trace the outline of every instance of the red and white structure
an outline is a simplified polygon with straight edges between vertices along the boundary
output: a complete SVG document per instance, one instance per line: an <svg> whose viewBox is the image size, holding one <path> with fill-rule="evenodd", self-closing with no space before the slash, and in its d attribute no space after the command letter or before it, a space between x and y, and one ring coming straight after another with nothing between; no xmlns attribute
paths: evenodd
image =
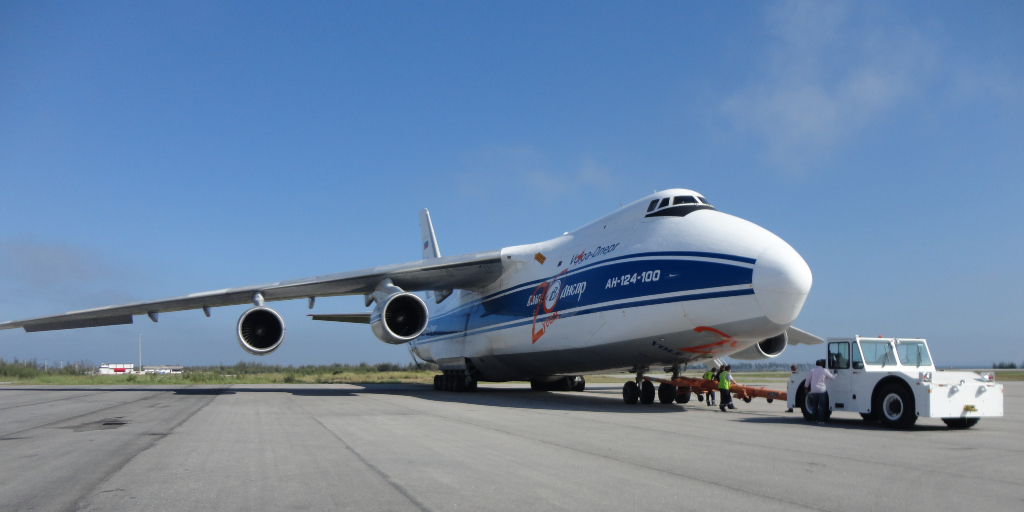
<svg viewBox="0 0 1024 512"><path fill-rule="evenodd" d="M123 374L127 374L134 373L134 364L131 363L127 364L122 364L102 363L99 367L98 373L102 375Z"/></svg>

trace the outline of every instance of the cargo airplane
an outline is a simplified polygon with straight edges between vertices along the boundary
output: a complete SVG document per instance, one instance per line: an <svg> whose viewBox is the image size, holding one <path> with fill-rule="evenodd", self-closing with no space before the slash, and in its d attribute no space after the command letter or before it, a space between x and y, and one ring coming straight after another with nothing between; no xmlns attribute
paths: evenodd
<svg viewBox="0 0 1024 512"><path fill-rule="evenodd" d="M316 297L362 295L369 312L309 315L315 320L368 323L375 337L388 344L406 344L413 355L437 364L442 372L433 383L438 390L473 391L478 381L530 380L535 389L583 390L585 374L625 370L637 375L622 388L625 402L652 403L656 390L643 376L650 368L664 367L676 374L691 363L715 363L725 356L748 360L778 357L789 344L817 344L823 340L793 327L812 284L811 271L799 254L781 238L752 223L716 210L703 195L691 190L670 189L645 197L562 236L538 243L442 258L427 209L420 211L423 260L311 278L229 289L2 323L0 329L22 328L31 332L131 324L134 316L146 316L155 323L161 313L200 309L209 317L211 308L252 303L238 320L235 334L242 349L253 355L267 355L279 348L285 337L285 321L266 302L306 298L312 310ZM659 399L671 401L676 394L676 389L658 389ZM682 403L690 398L687 391L676 399Z"/></svg>

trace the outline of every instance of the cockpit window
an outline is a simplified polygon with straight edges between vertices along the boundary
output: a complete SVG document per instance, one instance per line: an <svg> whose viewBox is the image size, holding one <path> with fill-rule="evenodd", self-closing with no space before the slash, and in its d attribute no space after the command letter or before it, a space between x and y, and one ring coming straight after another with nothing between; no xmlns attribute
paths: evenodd
<svg viewBox="0 0 1024 512"><path fill-rule="evenodd" d="M649 205L645 218L662 217L684 217L696 211L703 210L716 210L703 197L695 195L686 195L682 196L666 197L659 200L655 199Z"/></svg>

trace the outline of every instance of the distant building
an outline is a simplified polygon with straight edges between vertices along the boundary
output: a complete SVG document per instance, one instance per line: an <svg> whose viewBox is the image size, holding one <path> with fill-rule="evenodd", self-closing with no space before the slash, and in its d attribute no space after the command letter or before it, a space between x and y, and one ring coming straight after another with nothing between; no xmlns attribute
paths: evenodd
<svg viewBox="0 0 1024 512"><path fill-rule="evenodd" d="M98 373L102 375L119 374L129 374L134 372L134 364L122 364L102 363L99 368Z"/></svg>
<svg viewBox="0 0 1024 512"><path fill-rule="evenodd" d="M181 374L183 371L183 366L177 365L152 365L148 366L143 366L142 369L143 369L142 373L153 374Z"/></svg>

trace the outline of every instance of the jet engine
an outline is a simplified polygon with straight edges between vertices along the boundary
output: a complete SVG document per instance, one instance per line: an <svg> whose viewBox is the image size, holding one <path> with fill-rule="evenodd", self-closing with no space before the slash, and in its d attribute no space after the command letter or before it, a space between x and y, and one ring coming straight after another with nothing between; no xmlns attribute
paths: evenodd
<svg viewBox="0 0 1024 512"><path fill-rule="evenodd" d="M275 311L266 307L258 306L245 311L238 320L236 332L240 346L247 352L253 355L263 356L274 352L281 344L285 335L285 324L281 316Z"/></svg>
<svg viewBox="0 0 1024 512"><path fill-rule="evenodd" d="M412 293L402 292L389 295L382 300L378 300L376 306L369 317L372 331L377 338L386 343L393 344L403 344L419 336L427 326L428 316L428 310L422 299Z"/></svg>
<svg viewBox="0 0 1024 512"><path fill-rule="evenodd" d="M778 356L784 351L788 344L788 337L785 331L782 334L763 340L734 354L728 356L732 358L742 360L756 360L773 358Z"/></svg>

